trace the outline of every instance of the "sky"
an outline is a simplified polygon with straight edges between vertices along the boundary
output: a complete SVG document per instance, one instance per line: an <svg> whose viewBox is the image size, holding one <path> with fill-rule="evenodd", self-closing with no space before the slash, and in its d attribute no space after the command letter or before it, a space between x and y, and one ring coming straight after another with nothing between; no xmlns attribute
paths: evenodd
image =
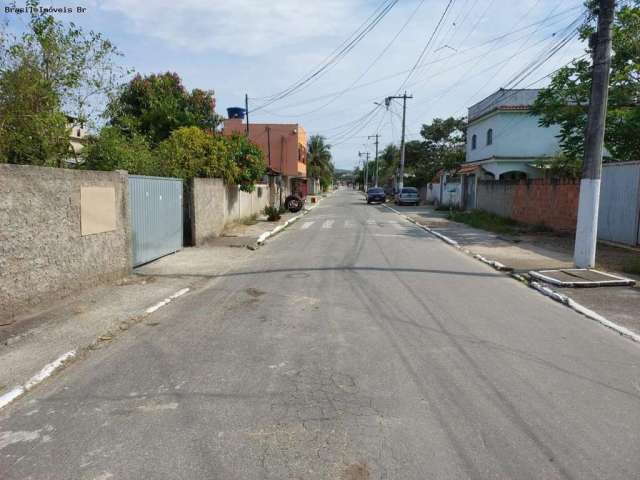
<svg viewBox="0 0 640 480"><path fill-rule="evenodd" d="M418 139L421 126L436 117L465 116L468 107L502 87L533 88L548 84L547 74L583 54L585 46L575 37L542 64L538 65L579 21L584 11L583 0L398 0L383 18L344 56L293 93L269 104L268 100L316 70L383 5L390 5L394 0L127 0L51 0L42 6L69 7L74 12L55 14L58 19L98 31L115 43L124 56L117 61L139 73L178 72L187 88L215 90L218 113L226 115L226 107L244 106L244 95L249 94L250 122L300 123L308 134L323 134L331 146L336 168L351 169L359 162L358 152L375 152L370 135L380 134L380 146L400 142L402 102L394 99L388 107L373 104L405 91L414 97L407 100L406 140ZM16 28L28 21L28 16L3 11L3 19ZM77 6L85 9L84 13L76 13ZM3 7L14 3L3 0Z"/></svg>

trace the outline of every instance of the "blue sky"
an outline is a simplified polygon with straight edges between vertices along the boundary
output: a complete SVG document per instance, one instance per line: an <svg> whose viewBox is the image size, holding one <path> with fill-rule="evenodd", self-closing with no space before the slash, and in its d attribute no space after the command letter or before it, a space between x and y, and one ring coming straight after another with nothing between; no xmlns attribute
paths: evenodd
<svg viewBox="0 0 640 480"><path fill-rule="evenodd" d="M382 0L328 0L309 2L289 0L75 0L49 1L46 6L82 6L88 10L83 14L58 15L63 19L100 32L113 41L125 55L123 64L141 73L176 71L189 88L213 89L216 94L218 112L224 114L228 106L243 106L245 91L252 97L250 109L262 105L261 97L267 97L282 90L311 70L348 37L381 4ZM408 101L407 139L417 138L421 125L435 117L465 114L466 108L504 85L526 66L547 53L563 32L582 12L582 0L454 0L422 62L407 83L406 90L415 97ZM431 35L449 0L399 0L386 17L343 59L322 77L302 90L253 114L251 121L300 122L308 133L322 133L333 145L334 160L338 168L353 168L358 159L357 151L373 150L366 137L379 132L381 144L398 143L400 134L400 103L393 105L390 112L380 107L372 117L353 123L375 107L374 102L396 93ZM542 86L546 81L530 84L583 52L584 46L574 39L517 86ZM5 19L17 26L28 18L3 13ZM353 86L357 87L340 95L328 95ZM386 47L385 54L374 61Z"/></svg>

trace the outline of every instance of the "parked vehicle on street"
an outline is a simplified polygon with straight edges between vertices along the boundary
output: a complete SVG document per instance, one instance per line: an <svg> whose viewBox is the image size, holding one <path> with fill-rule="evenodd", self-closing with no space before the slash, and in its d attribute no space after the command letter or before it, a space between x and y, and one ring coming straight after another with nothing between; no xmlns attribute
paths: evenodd
<svg viewBox="0 0 640 480"><path fill-rule="evenodd" d="M303 207L305 203L307 195L307 182L306 178L293 178L291 182L292 194L286 197L284 204L287 210L293 213L300 211Z"/></svg>
<svg viewBox="0 0 640 480"><path fill-rule="evenodd" d="M418 192L416 188L412 187L404 187L399 194L397 194L395 203L398 205L418 205L419 201Z"/></svg>
<svg viewBox="0 0 640 480"><path fill-rule="evenodd" d="M370 204L374 202L380 202L384 203L386 200L386 195L383 188L376 187L372 187L367 190L367 204Z"/></svg>

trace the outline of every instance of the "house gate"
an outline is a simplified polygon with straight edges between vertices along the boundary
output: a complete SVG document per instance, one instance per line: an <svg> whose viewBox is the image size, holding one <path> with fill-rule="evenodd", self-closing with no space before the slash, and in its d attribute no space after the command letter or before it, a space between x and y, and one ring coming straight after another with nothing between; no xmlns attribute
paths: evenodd
<svg viewBox="0 0 640 480"><path fill-rule="evenodd" d="M607 163L603 164L598 222L598 238L631 245L640 245L640 161L633 162Z"/></svg>
<svg viewBox="0 0 640 480"><path fill-rule="evenodd" d="M183 200L183 183L181 179L130 175L129 180L129 199L132 236L133 266L138 266L179 250L183 247Z"/></svg>

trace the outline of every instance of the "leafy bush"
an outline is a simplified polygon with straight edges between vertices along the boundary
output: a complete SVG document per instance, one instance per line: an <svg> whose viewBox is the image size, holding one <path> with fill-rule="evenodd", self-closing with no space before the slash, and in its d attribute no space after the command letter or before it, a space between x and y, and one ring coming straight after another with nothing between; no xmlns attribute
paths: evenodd
<svg viewBox="0 0 640 480"><path fill-rule="evenodd" d="M184 127L173 131L169 137L160 143L156 151L156 155L161 175L189 179L196 177L210 177L223 178L226 184L233 184L239 174L239 168L232 160L229 144L224 137L211 135L196 127Z"/></svg>
<svg viewBox="0 0 640 480"><path fill-rule="evenodd" d="M581 177L582 162L581 158L567 156L563 151L550 159L542 159L533 163L538 168L545 170L550 177L570 178L576 179Z"/></svg>
<svg viewBox="0 0 640 480"><path fill-rule="evenodd" d="M278 220L282 217L278 208L273 206L267 206L264 208L264 212L267 217L268 221L276 221Z"/></svg>
<svg viewBox="0 0 640 480"><path fill-rule="evenodd" d="M136 134L129 138L121 134L119 130L112 127L105 127L101 131L99 136L92 138L87 146L82 152L86 168L93 170L127 170L130 174L147 175L160 175L158 165L148 144L144 137Z"/></svg>
<svg viewBox="0 0 640 480"><path fill-rule="evenodd" d="M492 213L481 210L473 210L469 211L454 211L449 215L449 219L458 222L464 223L472 227L489 231L501 234L511 234L518 233L518 222L512 219L503 217Z"/></svg>
<svg viewBox="0 0 640 480"><path fill-rule="evenodd" d="M250 142L246 136L235 134L230 137L224 137L228 143L230 155L237 168L237 174L235 179L235 183L240 185L241 190L248 192L252 192L255 188L255 183L261 179L266 173L266 168L264 160L264 155L258 146Z"/></svg>

